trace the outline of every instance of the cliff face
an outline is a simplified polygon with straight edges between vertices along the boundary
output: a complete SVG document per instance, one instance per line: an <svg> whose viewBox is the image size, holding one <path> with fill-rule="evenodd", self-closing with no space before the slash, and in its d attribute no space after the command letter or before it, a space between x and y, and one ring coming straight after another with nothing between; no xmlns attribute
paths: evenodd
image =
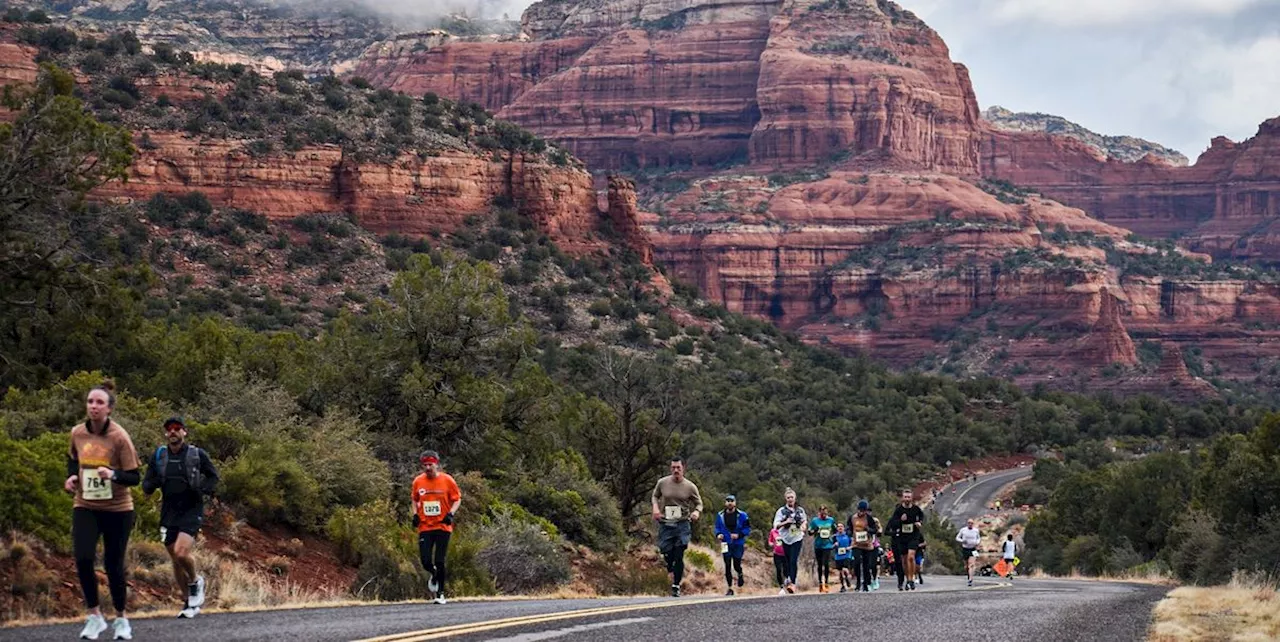
<svg viewBox="0 0 1280 642"><path fill-rule="evenodd" d="M966 69L953 63L942 39L912 14L885 0L703 0L696 2L668 0L547 0L531 6L522 20L529 41L482 42L451 39L407 47L382 43L367 50L353 71L386 86L416 94L429 91L482 104L504 117L562 144L596 168L706 166L749 160L762 165L802 165L826 160L835 155L880 155L915 168L970 174L977 172L977 105Z"/></svg>
<svg viewBox="0 0 1280 642"><path fill-rule="evenodd" d="M1150 237L1180 236L1185 246L1220 257L1251 258L1274 263L1280 249L1280 231L1275 224L1280 215L1280 117L1263 123L1256 136L1240 144L1218 137L1191 167L1175 167L1148 156L1135 164L1109 160L1081 142L1045 134L1002 132L988 132L981 137L982 174L1032 188L1072 206L1079 207L1095 217Z"/></svg>
<svg viewBox="0 0 1280 642"><path fill-rule="evenodd" d="M769 164L814 164L841 154L877 154L908 163L909 167L971 175L977 171L977 149L974 131L979 115L967 70L951 61L948 49L937 34L914 15L891 2L871 0L795 0L771 21L768 45L762 56L757 98L762 116L751 137L752 161Z"/></svg>
<svg viewBox="0 0 1280 642"><path fill-rule="evenodd" d="M1130 136L1111 136L1098 134L1062 117L1040 113L1016 113L998 106L993 106L982 112L983 120L998 130L1017 132L1040 132L1080 140L1109 157L1126 162L1137 162L1149 154L1174 166L1186 166L1190 161L1180 152L1156 143Z"/></svg>
<svg viewBox="0 0 1280 642"><path fill-rule="evenodd" d="M448 232L461 226L466 217L487 212L496 198L510 198L523 214L572 252L600 247L593 234L599 214L590 176L583 170L557 167L516 154L496 160L457 150L423 158L408 152L391 164L352 162L335 146L317 146L260 159L246 152L247 141L195 139L177 133L151 132L152 149L140 150L127 182L110 182L97 193L102 197L144 199L161 192L203 191L216 205L249 209L279 220L312 213L345 212L354 215L361 225L379 233L425 234L432 231Z"/></svg>

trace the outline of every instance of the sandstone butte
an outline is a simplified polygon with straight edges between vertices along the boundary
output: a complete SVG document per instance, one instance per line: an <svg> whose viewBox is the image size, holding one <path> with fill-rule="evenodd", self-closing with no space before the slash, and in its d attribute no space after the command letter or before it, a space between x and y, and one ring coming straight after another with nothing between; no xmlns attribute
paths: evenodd
<svg viewBox="0 0 1280 642"><path fill-rule="evenodd" d="M966 67L953 61L942 38L914 15L889 0L542 0L524 12L521 37L499 41L411 33L368 48L353 70L381 86L475 102L565 146L597 169L659 168L695 179L682 194L641 194L664 215L646 215L656 260L731 310L767 318L813 342L862 350L904 366L947 349L935 337L938 327L997 328L963 349L981 371L1014 373L1026 384L1082 372L1088 386L1109 385L1095 376L1103 365L1131 366L1137 361L1133 337L1167 344L1165 361L1194 344L1229 377L1253 377L1258 361L1280 358L1280 287L1253 281L1121 276L1098 247L1049 241L1043 231L1059 228L1109 237L1127 253L1151 250L1124 242L1130 231L1153 236L1186 234L1192 249L1218 256L1269 257L1280 187L1280 121L1265 123L1255 139L1238 145L1219 138L1194 166L1177 168L1149 157L1130 164L1108 159L1081 141L1040 133L1002 131L982 120ZM1209 392L1186 372L1167 363L1127 382L1126 390L1195 395ZM944 248L939 258L889 269L859 266L860 256L891 241L901 247ZM973 185L984 177L1034 188L1068 206L1036 197L1005 203ZM1062 258L1049 263L1002 270L1002 261L1020 250ZM816 167L815 179L773 188L766 174ZM1029 324L1054 331L1012 338L1009 329Z"/></svg>

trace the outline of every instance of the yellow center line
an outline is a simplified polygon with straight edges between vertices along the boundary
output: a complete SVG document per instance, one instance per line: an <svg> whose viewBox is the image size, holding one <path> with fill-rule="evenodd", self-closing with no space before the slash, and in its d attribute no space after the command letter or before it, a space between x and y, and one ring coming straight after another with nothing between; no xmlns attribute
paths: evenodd
<svg viewBox="0 0 1280 642"><path fill-rule="evenodd" d="M693 600L671 601L608 607L601 607L562 612L521 616L489 621L460 624L388 635L360 640L355 642L417 642L518 626L551 622L568 619L581 618L679 606L708 604L731 601L740 601L770 597L769 595L725 597Z"/></svg>

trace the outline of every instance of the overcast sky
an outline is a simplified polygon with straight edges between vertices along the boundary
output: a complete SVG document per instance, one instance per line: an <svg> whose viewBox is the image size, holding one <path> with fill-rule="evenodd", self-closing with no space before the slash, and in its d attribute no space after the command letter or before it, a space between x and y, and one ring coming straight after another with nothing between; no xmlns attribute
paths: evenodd
<svg viewBox="0 0 1280 642"><path fill-rule="evenodd" d="M980 104L984 108L996 104L1018 111L1038 111L1060 115L1101 133L1137 135L1180 150L1194 161L1214 136L1223 135L1239 141L1254 135L1261 121L1280 115L1280 0L897 0L936 29L952 49L952 58L970 67ZM515 17L528 0L485 0L494 3L512 3Z"/></svg>

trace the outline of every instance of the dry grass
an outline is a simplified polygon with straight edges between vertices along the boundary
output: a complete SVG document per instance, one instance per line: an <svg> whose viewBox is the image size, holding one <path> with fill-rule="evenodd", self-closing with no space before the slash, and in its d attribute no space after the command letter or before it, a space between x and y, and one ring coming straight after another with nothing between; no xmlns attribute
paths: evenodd
<svg viewBox="0 0 1280 642"><path fill-rule="evenodd" d="M1029 578L1036 579L1063 579L1144 584L1167 586L1174 586L1178 584L1177 580L1173 578L1166 573L1158 570L1132 571L1112 575L1094 576L1085 575L1076 570L1066 575L1054 575L1046 573L1038 567L1023 575Z"/></svg>
<svg viewBox="0 0 1280 642"><path fill-rule="evenodd" d="M1148 637L1150 642L1180 642L1185 640L1208 641L1255 641L1280 639L1280 599L1276 580L1261 575L1237 573L1228 585L1217 587L1182 587L1174 590L1154 608L1155 621Z"/></svg>

